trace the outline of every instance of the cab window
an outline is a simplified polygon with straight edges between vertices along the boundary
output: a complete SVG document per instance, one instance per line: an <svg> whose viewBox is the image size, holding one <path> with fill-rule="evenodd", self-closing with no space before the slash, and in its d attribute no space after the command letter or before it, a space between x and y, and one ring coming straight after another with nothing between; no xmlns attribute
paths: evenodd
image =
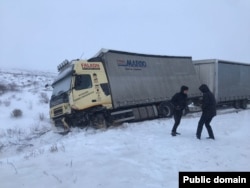
<svg viewBox="0 0 250 188"><path fill-rule="evenodd" d="M92 86L91 76L89 75L76 75L75 80L75 90L79 90L91 88Z"/></svg>

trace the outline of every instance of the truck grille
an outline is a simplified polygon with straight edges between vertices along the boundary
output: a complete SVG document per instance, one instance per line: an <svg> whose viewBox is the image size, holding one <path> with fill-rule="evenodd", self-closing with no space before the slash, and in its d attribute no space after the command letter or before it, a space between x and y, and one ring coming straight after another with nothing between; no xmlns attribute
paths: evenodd
<svg viewBox="0 0 250 188"><path fill-rule="evenodd" d="M58 116L63 114L63 110L62 107L60 107L55 109L54 110L54 116Z"/></svg>

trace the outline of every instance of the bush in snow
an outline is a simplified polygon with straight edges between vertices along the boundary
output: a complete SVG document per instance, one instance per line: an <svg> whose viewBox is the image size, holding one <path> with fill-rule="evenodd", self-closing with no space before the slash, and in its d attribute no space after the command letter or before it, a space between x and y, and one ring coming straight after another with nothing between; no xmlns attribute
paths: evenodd
<svg viewBox="0 0 250 188"><path fill-rule="evenodd" d="M44 121L45 120L45 116L44 113L40 113L39 115L39 119L40 121Z"/></svg>
<svg viewBox="0 0 250 188"><path fill-rule="evenodd" d="M49 149L50 152L52 153L59 152L59 150L65 152L65 148L63 144L61 143L62 144L58 146L57 144L53 144Z"/></svg>
<svg viewBox="0 0 250 188"><path fill-rule="evenodd" d="M13 91L11 92L15 91L18 91L19 90L17 84L13 83L11 83L7 85L0 83L0 95L5 93L9 91Z"/></svg>
<svg viewBox="0 0 250 188"><path fill-rule="evenodd" d="M7 90L7 86L3 85L5 84L0 83L0 95L5 93Z"/></svg>
<svg viewBox="0 0 250 188"><path fill-rule="evenodd" d="M55 144L51 146L49 150L51 153L58 152L58 148L56 144Z"/></svg>
<svg viewBox="0 0 250 188"><path fill-rule="evenodd" d="M40 94L40 102L43 103L48 104L49 102L49 98L47 94L43 92L41 93Z"/></svg>
<svg viewBox="0 0 250 188"><path fill-rule="evenodd" d="M18 85L15 83L12 83L8 84L8 90L13 92L14 91L18 91L19 89L18 90Z"/></svg>
<svg viewBox="0 0 250 188"><path fill-rule="evenodd" d="M11 114L11 117L17 118L22 116L22 111L19 109L14 109Z"/></svg>

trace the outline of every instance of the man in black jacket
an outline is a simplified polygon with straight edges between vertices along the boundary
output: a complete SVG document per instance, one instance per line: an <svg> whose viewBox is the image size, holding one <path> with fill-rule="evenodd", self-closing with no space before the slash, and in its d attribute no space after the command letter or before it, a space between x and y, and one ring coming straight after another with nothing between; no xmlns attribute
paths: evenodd
<svg viewBox="0 0 250 188"><path fill-rule="evenodd" d="M206 138L211 139L215 139L212 128L210 125L210 123L212 120L215 115L216 117L216 101L214 96L209 89L207 85L203 84L199 87L199 88L202 93L203 93L202 106L202 114L198 124L196 135L198 140L199 138L200 140L203 127L204 123L208 133L209 137Z"/></svg>
<svg viewBox="0 0 250 188"><path fill-rule="evenodd" d="M183 112L187 105L187 99L188 87L186 86L182 86L181 89L182 90L178 93L177 93L172 97L171 102L172 103L174 107L174 111L173 113L175 122L173 126L171 134L173 136L175 136L181 133L175 132L177 131L177 127L179 126Z"/></svg>

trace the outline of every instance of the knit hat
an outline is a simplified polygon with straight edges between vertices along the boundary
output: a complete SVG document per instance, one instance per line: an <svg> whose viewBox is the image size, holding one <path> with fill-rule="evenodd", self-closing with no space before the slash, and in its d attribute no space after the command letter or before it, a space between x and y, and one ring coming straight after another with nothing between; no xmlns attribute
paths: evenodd
<svg viewBox="0 0 250 188"><path fill-rule="evenodd" d="M187 86L183 85L182 87L181 85L181 92L182 92L189 89Z"/></svg>

